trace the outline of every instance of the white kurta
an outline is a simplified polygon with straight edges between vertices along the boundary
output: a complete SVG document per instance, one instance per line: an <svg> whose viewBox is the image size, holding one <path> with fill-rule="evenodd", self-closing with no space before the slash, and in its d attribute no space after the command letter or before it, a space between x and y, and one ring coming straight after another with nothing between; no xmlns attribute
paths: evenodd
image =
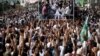
<svg viewBox="0 0 100 56"><path fill-rule="evenodd" d="M59 46L60 50L60 56L64 56L64 46Z"/></svg>

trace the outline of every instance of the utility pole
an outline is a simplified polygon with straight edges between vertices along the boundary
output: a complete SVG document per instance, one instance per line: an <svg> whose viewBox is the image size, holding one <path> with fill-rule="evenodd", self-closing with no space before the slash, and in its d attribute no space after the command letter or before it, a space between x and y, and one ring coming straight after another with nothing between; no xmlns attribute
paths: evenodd
<svg viewBox="0 0 100 56"><path fill-rule="evenodd" d="M2 1L2 14L4 11L4 4L3 0Z"/></svg>
<svg viewBox="0 0 100 56"><path fill-rule="evenodd" d="M74 10L75 6L75 0L73 0L73 23L74 25L75 14L74 16L75 12L75 8Z"/></svg>
<svg viewBox="0 0 100 56"><path fill-rule="evenodd" d="M41 19L41 2L43 1L39 0L38 1L38 18Z"/></svg>
<svg viewBox="0 0 100 56"><path fill-rule="evenodd" d="M38 0L38 17L40 20L40 13L39 9L40 5L40 0Z"/></svg>

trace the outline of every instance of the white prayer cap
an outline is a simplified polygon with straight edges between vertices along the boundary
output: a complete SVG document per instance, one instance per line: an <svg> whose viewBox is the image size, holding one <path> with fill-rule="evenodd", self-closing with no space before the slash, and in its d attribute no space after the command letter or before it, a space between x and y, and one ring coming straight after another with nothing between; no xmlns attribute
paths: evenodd
<svg viewBox="0 0 100 56"><path fill-rule="evenodd" d="M42 29L40 27L36 27L36 30Z"/></svg>
<svg viewBox="0 0 100 56"><path fill-rule="evenodd" d="M27 43L25 43L26 46L30 46L29 45L28 41Z"/></svg>
<svg viewBox="0 0 100 56"><path fill-rule="evenodd" d="M72 54L75 54L75 51L73 51Z"/></svg>
<svg viewBox="0 0 100 56"><path fill-rule="evenodd" d="M47 47L49 48L51 44L50 41L48 44L47 42Z"/></svg>
<svg viewBox="0 0 100 56"><path fill-rule="evenodd" d="M13 56L14 52L11 52L11 56Z"/></svg>
<svg viewBox="0 0 100 56"><path fill-rule="evenodd" d="M77 46L81 46L82 44L79 40L77 43Z"/></svg>
<svg viewBox="0 0 100 56"><path fill-rule="evenodd" d="M18 30L15 26L15 30L17 31Z"/></svg>
<svg viewBox="0 0 100 56"><path fill-rule="evenodd" d="M6 43L5 46L8 47L11 45L8 43Z"/></svg>
<svg viewBox="0 0 100 56"><path fill-rule="evenodd" d="M57 27L57 25L55 25L54 24L53 29L56 29Z"/></svg>
<svg viewBox="0 0 100 56"><path fill-rule="evenodd" d="M76 33L76 30L74 30L74 33Z"/></svg>

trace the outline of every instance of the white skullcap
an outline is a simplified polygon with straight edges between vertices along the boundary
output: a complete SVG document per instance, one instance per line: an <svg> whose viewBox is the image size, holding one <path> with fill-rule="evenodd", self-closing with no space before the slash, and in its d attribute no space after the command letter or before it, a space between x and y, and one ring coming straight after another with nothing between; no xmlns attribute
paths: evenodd
<svg viewBox="0 0 100 56"><path fill-rule="evenodd" d="M36 30L42 29L40 27L36 27Z"/></svg>
<svg viewBox="0 0 100 56"><path fill-rule="evenodd" d="M47 47L49 48L51 44L50 41L48 44L47 42Z"/></svg>
<svg viewBox="0 0 100 56"><path fill-rule="evenodd" d="M18 31L18 28L15 27L15 30Z"/></svg>
<svg viewBox="0 0 100 56"><path fill-rule="evenodd" d="M53 29L56 29L57 27L57 25L55 25L54 24Z"/></svg>
<svg viewBox="0 0 100 56"><path fill-rule="evenodd" d="M14 52L11 52L11 56L13 56Z"/></svg>
<svg viewBox="0 0 100 56"><path fill-rule="evenodd" d="M11 45L8 43L6 43L5 46L8 47Z"/></svg>
<svg viewBox="0 0 100 56"><path fill-rule="evenodd" d="M29 45L28 41L27 43L25 43L26 46L30 46Z"/></svg>
<svg viewBox="0 0 100 56"><path fill-rule="evenodd" d="M79 40L77 43L77 46L81 46L82 44Z"/></svg>
<svg viewBox="0 0 100 56"><path fill-rule="evenodd" d="M74 33L76 33L76 30L74 30Z"/></svg>
<svg viewBox="0 0 100 56"><path fill-rule="evenodd" d="M75 54L75 51L73 51L72 54Z"/></svg>

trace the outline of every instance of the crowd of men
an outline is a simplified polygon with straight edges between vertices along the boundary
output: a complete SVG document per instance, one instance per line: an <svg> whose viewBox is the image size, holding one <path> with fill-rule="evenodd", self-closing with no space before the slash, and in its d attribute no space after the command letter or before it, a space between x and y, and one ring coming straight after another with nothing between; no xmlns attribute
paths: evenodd
<svg viewBox="0 0 100 56"><path fill-rule="evenodd" d="M50 4L48 1L42 1L44 2L40 2L40 4L39 11L42 16L40 16L44 19L50 18L51 20L51 18L60 19L65 18L67 16L72 16L73 12L73 3L74 2L70 1L67 3L65 5L63 1L55 1Z"/></svg>
<svg viewBox="0 0 100 56"><path fill-rule="evenodd" d="M80 33L82 29L84 23L83 22L85 21L77 20L73 21L72 19L63 19L55 20L51 19L47 20L40 20L27 18L23 16L21 17L15 16L17 15L8 16L7 15L3 17L4 21L6 21L3 26L1 23L0 30L0 55L3 56L76 56L100 56L100 20L99 18L95 20L95 18L91 19L89 19L88 25L89 27L87 35L91 37L88 39L84 38L87 36L85 35L83 36L84 40L82 43L80 40ZM20 16L21 16L21 14L17 14Z"/></svg>
<svg viewBox="0 0 100 56"><path fill-rule="evenodd" d="M10 10L6 12L1 16L0 17L0 56L100 56L100 18L99 18L100 16L97 17L97 14L91 14L91 11L86 11L82 14L86 14L85 15L81 17L84 17L84 20L80 18L81 19L77 19L71 20L73 19L69 19L72 13L73 13L72 9L73 6L70 1L69 3L71 3L66 5L68 6L62 6L62 3L56 2L49 6L47 2L43 2L42 8L40 8L40 12L35 11L23 10ZM84 21L86 20L87 17L89 20L87 22L88 29L85 35L81 36L81 32L84 25ZM44 20L38 19L36 19L39 13L40 13L43 19ZM81 39L82 37L84 41L81 41ZM51 19L54 18L56 19ZM78 14L77 12L76 14ZM81 14L80 12L79 14Z"/></svg>
<svg viewBox="0 0 100 56"><path fill-rule="evenodd" d="M72 1L74 0L70 0L65 3L63 2L65 1L55 1L51 3L47 0L46 0L42 2L39 2L37 11L38 11L37 15L41 17L39 18L46 19L65 19L72 18L74 16L76 18L82 18L87 15L88 15L88 14L93 16L96 15L96 16L100 15L100 10L99 6L95 6L95 8L92 6L85 6L81 8L81 6L77 6L79 5L74 2Z"/></svg>

